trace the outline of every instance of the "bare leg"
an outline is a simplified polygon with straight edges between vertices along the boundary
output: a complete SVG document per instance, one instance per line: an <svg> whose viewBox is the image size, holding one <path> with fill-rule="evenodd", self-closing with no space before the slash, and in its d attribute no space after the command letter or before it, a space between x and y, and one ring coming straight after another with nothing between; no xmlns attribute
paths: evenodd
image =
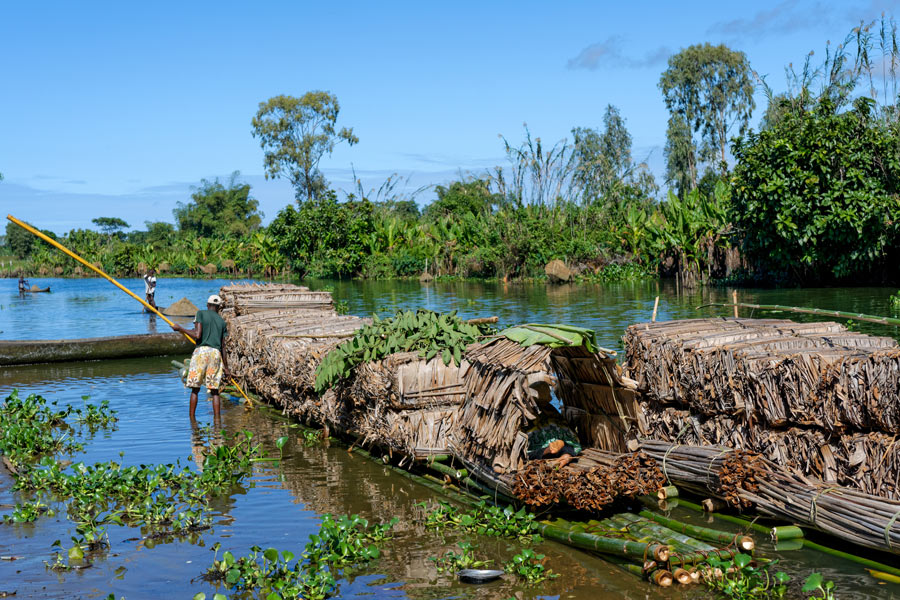
<svg viewBox="0 0 900 600"><path fill-rule="evenodd" d="M214 414L214 419L218 420L220 416L220 395L218 389L209 390L209 392L212 397L213 410Z"/></svg>
<svg viewBox="0 0 900 600"><path fill-rule="evenodd" d="M190 402L189 407L189 415L191 421L195 421L195 414L196 408L198 401L199 387L195 388L191 388Z"/></svg>

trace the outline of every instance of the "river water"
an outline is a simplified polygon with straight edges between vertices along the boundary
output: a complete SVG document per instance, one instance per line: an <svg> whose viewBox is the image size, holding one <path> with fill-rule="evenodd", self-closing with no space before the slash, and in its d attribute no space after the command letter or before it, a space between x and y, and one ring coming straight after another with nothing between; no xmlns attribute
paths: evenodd
<svg viewBox="0 0 900 600"><path fill-rule="evenodd" d="M290 438L281 463L257 463L249 485L213 502L213 527L195 539L156 544L126 540L141 536L135 528L110 526L111 549L83 571L58 574L45 569L44 560L51 560L54 540L68 541L75 531L62 510L31 525L0 524L0 556L20 556L19 561L0 561L0 592L16 592L18 598L104 598L111 592L118 598L189 598L201 590L211 597L215 586L196 579L212 560L213 543L242 556L254 545L300 552L324 513L360 515L376 522L399 516L394 538L385 544L381 558L365 568L346 573L340 581L340 598L711 598L701 587L664 590L653 588L599 558L547 541L537 547L560 577L535 587L524 587L507 578L485 586L469 586L437 573L430 560L467 538L425 531L416 502L439 500L435 492L338 446L303 446L297 427L270 410L246 410L237 403L225 402L222 427L229 432L251 430L272 456L278 454L273 441L285 434ZM364 315L420 307L443 311L456 309L465 317L497 315L503 323L562 322L595 328L600 344L620 351L624 326L649 318L656 295L660 296L659 319L724 313L722 309L694 310L698 304L730 301L731 290L709 288L686 294L661 283L567 286L458 282L421 285L417 282L310 282L313 289L332 285L337 300L346 302L352 313ZM171 463L193 464L193 455L210 441L211 407L203 400L198 409L199 429L192 429L187 417L187 395L168 357L0 368L0 400L16 387L22 394L37 393L63 404L81 405L84 394L95 404L107 399L120 418L116 431L96 434L74 458L88 462L115 460L130 464ZM15 280L0 280L0 339L56 339L164 331L166 324L140 311L138 304L101 279L36 279L31 282L51 287L51 293L17 296ZM900 598L900 587L873 580L860 566L807 550L780 553L780 567L799 579L815 569L836 582L839 598ZM739 291L741 302L800 305L878 314L890 314L888 297L894 290L877 288ZM199 306L226 281L160 278L156 301L163 306L184 296ZM500 564L521 549L515 542L473 536L478 556ZM0 469L0 514L9 514L22 495L11 490L12 478ZM705 517L676 508L675 518L700 523ZM896 335L893 329L872 325L859 328L877 335ZM761 555L776 557L769 542L757 538ZM144 284L137 279L122 282L141 296ZM729 530L729 524L715 522L714 527Z"/></svg>

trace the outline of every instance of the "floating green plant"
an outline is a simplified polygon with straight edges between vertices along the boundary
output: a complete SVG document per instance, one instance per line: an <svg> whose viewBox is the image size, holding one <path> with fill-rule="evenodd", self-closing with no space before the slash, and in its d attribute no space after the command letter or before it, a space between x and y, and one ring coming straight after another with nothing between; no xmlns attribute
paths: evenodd
<svg viewBox="0 0 900 600"><path fill-rule="evenodd" d="M531 585L539 583L559 576L551 570L545 567L543 563L546 555L535 553L533 550L525 548L504 565L504 569L507 573L511 573L522 579L527 583Z"/></svg>

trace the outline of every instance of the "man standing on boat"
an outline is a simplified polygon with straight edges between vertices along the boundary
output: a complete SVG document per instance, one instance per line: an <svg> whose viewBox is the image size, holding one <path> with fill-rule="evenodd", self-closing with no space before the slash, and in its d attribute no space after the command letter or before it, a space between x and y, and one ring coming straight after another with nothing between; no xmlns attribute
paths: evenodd
<svg viewBox="0 0 900 600"><path fill-rule="evenodd" d="M176 324L171 325L173 330L189 335L197 341L197 346L192 355L185 386L191 389L189 413L191 422L195 422L195 413L200 386L205 385L209 394L212 396L214 420L218 420L220 416L220 398L219 391L223 376L229 376L228 366L222 348L227 331L225 322L218 313L223 302L219 295L213 295L208 298L206 310L201 310L196 313L193 330L188 330Z"/></svg>
<svg viewBox="0 0 900 600"><path fill-rule="evenodd" d="M28 291L28 282L24 278L23 272L20 272L18 282L18 290L21 295Z"/></svg>
<svg viewBox="0 0 900 600"><path fill-rule="evenodd" d="M147 303L156 309L155 298L155 293L157 281L155 273L155 269L151 267L143 277L145 284L145 294Z"/></svg>

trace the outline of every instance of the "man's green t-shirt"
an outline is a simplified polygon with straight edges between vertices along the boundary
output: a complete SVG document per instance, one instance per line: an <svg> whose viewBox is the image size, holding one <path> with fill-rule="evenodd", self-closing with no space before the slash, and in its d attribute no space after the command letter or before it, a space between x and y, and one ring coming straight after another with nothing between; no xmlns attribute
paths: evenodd
<svg viewBox="0 0 900 600"><path fill-rule="evenodd" d="M227 332L225 321L215 311L206 309L198 311L193 322L201 324L201 336L197 345L211 347L221 351L223 340Z"/></svg>

